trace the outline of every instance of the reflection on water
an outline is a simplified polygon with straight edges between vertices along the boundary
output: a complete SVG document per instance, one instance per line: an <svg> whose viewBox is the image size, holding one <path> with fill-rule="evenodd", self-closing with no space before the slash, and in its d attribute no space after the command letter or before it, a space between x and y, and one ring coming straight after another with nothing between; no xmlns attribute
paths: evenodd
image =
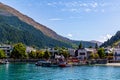
<svg viewBox="0 0 120 80"><path fill-rule="evenodd" d="M11 63L10 64L2 65L0 65L0 80L49 80L47 79L52 80L120 80L120 67L113 67L97 66L79 66L63 68L55 67L40 67L40 66L38 67L33 64L23 63L14 63L16 64Z"/></svg>

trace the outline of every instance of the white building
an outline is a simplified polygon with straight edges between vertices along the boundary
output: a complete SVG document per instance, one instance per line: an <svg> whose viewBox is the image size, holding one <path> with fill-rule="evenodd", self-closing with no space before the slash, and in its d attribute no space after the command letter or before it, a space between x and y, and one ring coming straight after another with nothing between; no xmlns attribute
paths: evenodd
<svg viewBox="0 0 120 80"><path fill-rule="evenodd" d="M9 56L10 56L11 51L12 53L13 47L10 45L0 45L0 49L4 51L8 57Z"/></svg>
<svg viewBox="0 0 120 80"><path fill-rule="evenodd" d="M94 54L97 52L96 49L90 48L84 48L80 49L76 50L76 51L75 55L77 52L77 57L82 60L88 59L91 53L95 53Z"/></svg>
<svg viewBox="0 0 120 80"><path fill-rule="evenodd" d="M113 53L113 48L108 48L110 47L106 48L105 49L105 54L108 54Z"/></svg>
<svg viewBox="0 0 120 80"><path fill-rule="evenodd" d="M120 59L120 48L114 48L113 53L113 58L115 61L119 61Z"/></svg>

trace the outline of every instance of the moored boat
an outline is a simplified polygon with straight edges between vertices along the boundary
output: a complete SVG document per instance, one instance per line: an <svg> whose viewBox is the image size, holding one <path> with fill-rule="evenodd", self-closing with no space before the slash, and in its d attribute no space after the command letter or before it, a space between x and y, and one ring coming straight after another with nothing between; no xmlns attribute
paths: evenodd
<svg viewBox="0 0 120 80"><path fill-rule="evenodd" d="M35 63L36 67L37 66L50 67L51 66L51 62L49 61L42 60Z"/></svg>

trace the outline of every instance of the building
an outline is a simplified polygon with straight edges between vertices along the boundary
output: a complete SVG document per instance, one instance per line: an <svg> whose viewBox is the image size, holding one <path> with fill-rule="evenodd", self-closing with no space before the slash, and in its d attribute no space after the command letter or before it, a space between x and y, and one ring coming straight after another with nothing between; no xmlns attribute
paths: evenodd
<svg viewBox="0 0 120 80"><path fill-rule="evenodd" d="M75 56L79 58L81 60L89 59L89 57L93 52L94 54L97 53L96 49L90 48L82 48L75 51Z"/></svg>
<svg viewBox="0 0 120 80"><path fill-rule="evenodd" d="M50 52L51 56L51 58L55 58L56 57L54 56L59 54L59 50L57 50L53 48L48 48L46 49L40 49L43 50L45 52L46 51Z"/></svg>
<svg viewBox="0 0 120 80"><path fill-rule="evenodd" d="M11 51L12 53L13 47L10 45L0 45L0 49L4 51L8 57L9 56L10 56Z"/></svg>
<svg viewBox="0 0 120 80"><path fill-rule="evenodd" d="M27 54L28 53L32 52L30 51L37 52L35 51L37 50L32 47L28 47L27 45L26 50Z"/></svg>
<svg viewBox="0 0 120 80"><path fill-rule="evenodd" d="M75 52L75 49L68 48L68 53L72 56L74 56Z"/></svg>
<svg viewBox="0 0 120 80"><path fill-rule="evenodd" d="M120 61L120 48L114 48L113 53L113 60L118 61Z"/></svg>
<svg viewBox="0 0 120 80"><path fill-rule="evenodd" d="M111 48L107 47L109 48L105 48L105 54L107 55L113 53L113 48Z"/></svg>

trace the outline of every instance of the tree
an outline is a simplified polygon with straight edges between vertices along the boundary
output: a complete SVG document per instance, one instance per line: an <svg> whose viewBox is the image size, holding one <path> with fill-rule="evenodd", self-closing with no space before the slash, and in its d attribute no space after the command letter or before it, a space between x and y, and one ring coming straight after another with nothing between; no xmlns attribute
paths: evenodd
<svg viewBox="0 0 120 80"><path fill-rule="evenodd" d="M113 60L113 53L112 52L108 54L107 57L108 60Z"/></svg>
<svg viewBox="0 0 120 80"><path fill-rule="evenodd" d="M94 59L94 53L91 53L89 57L89 59Z"/></svg>
<svg viewBox="0 0 120 80"><path fill-rule="evenodd" d="M36 52L32 51L28 54L30 60L31 59L35 59L36 57Z"/></svg>
<svg viewBox="0 0 120 80"><path fill-rule="evenodd" d="M67 50L63 50L59 53L62 54L66 59L69 55L69 54Z"/></svg>
<svg viewBox="0 0 120 80"><path fill-rule="evenodd" d="M44 51L40 50L38 51L36 51L36 58L38 58L42 59L44 54Z"/></svg>
<svg viewBox="0 0 120 80"><path fill-rule="evenodd" d="M23 59L27 58L26 49L25 45L21 43L17 43L19 44L15 44L15 45L12 52L11 53L10 57L16 59Z"/></svg>
<svg viewBox="0 0 120 80"><path fill-rule="evenodd" d="M100 56L96 53L91 53L89 57L91 59L98 59L99 57Z"/></svg>
<svg viewBox="0 0 120 80"><path fill-rule="evenodd" d="M0 59L6 58L6 55L4 51L0 49Z"/></svg>
<svg viewBox="0 0 120 80"><path fill-rule="evenodd" d="M105 53L104 48L99 48L98 50L98 54L101 59L104 59L106 57Z"/></svg>
<svg viewBox="0 0 120 80"><path fill-rule="evenodd" d="M89 48L92 48L92 46L89 46Z"/></svg>
<svg viewBox="0 0 120 80"><path fill-rule="evenodd" d="M48 59L49 59L51 55L50 54L47 50L44 52L43 58Z"/></svg>
<svg viewBox="0 0 120 80"><path fill-rule="evenodd" d="M83 47L81 42L80 41L79 48L80 49Z"/></svg>
<svg viewBox="0 0 120 80"><path fill-rule="evenodd" d="M95 47L95 49L98 49L98 44L96 42Z"/></svg>
<svg viewBox="0 0 120 80"><path fill-rule="evenodd" d="M98 59L99 57L98 53L95 53L94 58L94 59Z"/></svg>

